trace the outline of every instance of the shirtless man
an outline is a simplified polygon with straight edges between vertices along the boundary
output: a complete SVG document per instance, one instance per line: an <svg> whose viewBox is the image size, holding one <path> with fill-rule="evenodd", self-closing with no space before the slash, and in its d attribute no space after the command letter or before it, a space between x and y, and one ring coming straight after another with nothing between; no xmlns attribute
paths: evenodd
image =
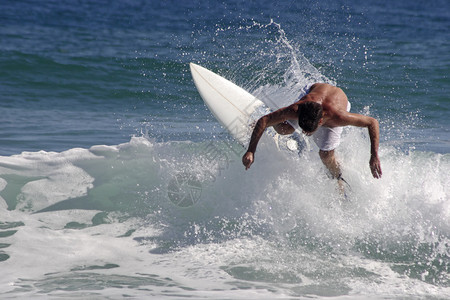
<svg viewBox="0 0 450 300"><path fill-rule="evenodd" d="M313 137L320 150L319 155L322 161L334 178L342 179L340 167L335 157L334 150L340 143L340 136L344 126L349 125L368 128L371 145L371 154L369 165L374 178L380 178L382 174L378 153L379 141L379 125L377 120L371 117L349 112L350 106L346 95L341 89L331 85L323 83L316 83L310 87L309 93L293 104L261 117L256 124L251 137L247 152L243 156L242 161L247 170L251 166L254 161L254 155L258 143L266 128L272 126L280 135L292 134L295 130L292 126L288 124L287 120L296 120L302 129L304 134Z"/></svg>

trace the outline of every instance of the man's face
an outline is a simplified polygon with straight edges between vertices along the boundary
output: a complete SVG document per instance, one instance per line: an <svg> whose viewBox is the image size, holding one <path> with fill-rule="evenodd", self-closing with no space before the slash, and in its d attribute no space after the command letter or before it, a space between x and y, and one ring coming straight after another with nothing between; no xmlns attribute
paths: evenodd
<svg viewBox="0 0 450 300"><path fill-rule="evenodd" d="M310 132L308 132L304 130L302 131L304 135L305 134L307 136L309 136L314 135L312 134L316 131Z"/></svg>
<svg viewBox="0 0 450 300"><path fill-rule="evenodd" d="M302 130L303 134L307 135L305 136L310 136L314 134L322 124L323 122L323 118L321 118L316 129L313 131L308 131Z"/></svg>

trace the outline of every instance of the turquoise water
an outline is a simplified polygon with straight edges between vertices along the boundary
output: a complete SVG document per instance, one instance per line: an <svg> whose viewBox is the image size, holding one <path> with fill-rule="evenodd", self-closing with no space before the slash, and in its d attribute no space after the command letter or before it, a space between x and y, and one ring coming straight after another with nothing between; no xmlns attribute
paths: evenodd
<svg viewBox="0 0 450 300"><path fill-rule="evenodd" d="M113 2L83 1L1 1L0 6L0 129L0 298L166 298L225 299L324 298L353 299L418 298L447 299L449 293L450 201L450 135L448 123L450 106L450 7L447 1L420 3L381 1L304 2L288 1L166 2L129 0ZM271 103L287 104L296 99L305 82L324 80L340 85L351 99L352 111L377 117L381 130L380 156L384 178L374 181L368 168L369 141L365 130L347 127L337 153L352 189L350 203L340 203L334 182L327 177L314 147L299 157L274 149L268 140L263 141L252 169L246 172L240 162L241 149L210 114L196 90L189 71L189 61L205 66Z"/></svg>

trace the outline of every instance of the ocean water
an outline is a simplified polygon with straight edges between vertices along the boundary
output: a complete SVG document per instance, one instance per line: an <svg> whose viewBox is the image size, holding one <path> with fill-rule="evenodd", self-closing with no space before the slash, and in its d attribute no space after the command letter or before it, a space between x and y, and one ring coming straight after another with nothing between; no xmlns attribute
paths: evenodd
<svg viewBox="0 0 450 300"><path fill-rule="evenodd" d="M190 299L450 299L450 78L450 4L447 0L419 1L136 1L8 1L0 1L0 299ZM253 167L246 172L240 161L243 150L210 114L195 88L189 69L190 61L209 68L276 106L293 102L308 82L327 81L342 87L352 103L352 111L376 117L380 121L383 179L373 180L368 167L370 145L366 129L346 128L337 153L346 178L352 187L347 203L341 200L334 181L329 179L313 145L299 156L275 149L267 136L261 141Z"/></svg>

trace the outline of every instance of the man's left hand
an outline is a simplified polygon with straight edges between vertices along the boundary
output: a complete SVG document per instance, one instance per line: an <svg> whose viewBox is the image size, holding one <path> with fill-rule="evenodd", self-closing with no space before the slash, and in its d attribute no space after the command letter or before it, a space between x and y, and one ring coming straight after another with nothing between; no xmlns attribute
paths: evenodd
<svg viewBox="0 0 450 300"><path fill-rule="evenodd" d="M372 155L369 163L372 174L374 178L381 178L382 174L382 172L379 158L375 155Z"/></svg>

